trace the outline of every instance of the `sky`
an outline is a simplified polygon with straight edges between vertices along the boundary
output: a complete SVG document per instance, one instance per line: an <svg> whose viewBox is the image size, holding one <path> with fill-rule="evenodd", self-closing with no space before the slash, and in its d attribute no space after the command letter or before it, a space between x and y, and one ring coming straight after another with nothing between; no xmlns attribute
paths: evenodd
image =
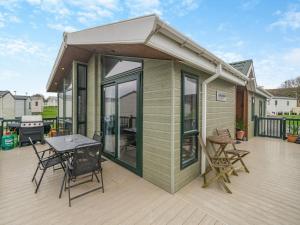
<svg viewBox="0 0 300 225"><path fill-rule="evenodd" d="M47 96L54 94L46 93L46 84L48 79L62 40L63 31L70 32L114 22L121 20L154 13L158 14L164 21L225 61L230 62L248 59L253 59L257 83L266 88L276 88L285 80L300 76L300 0L197 0L184 0L180 1L170 0L72 0L0 0L0 90L9 90L18 94L30 94L40 93Z"/></svg>

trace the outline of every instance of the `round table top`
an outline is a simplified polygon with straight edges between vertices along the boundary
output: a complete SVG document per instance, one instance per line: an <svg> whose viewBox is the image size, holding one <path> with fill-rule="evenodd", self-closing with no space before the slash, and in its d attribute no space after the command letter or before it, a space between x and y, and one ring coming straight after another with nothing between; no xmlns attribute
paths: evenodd
<svg viewBox="0 0 300 225"><path fill-rule="evenodd" d="M226 136L210 136L206 138L208 139L207 140L212 143L217 144L230 144L232 141L232 139Z"/></svg>

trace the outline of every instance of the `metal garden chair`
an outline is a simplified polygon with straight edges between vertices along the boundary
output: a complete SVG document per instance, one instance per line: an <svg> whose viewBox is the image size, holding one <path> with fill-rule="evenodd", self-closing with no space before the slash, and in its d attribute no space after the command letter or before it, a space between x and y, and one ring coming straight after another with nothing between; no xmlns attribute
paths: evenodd
<svg viewBox="0 0 300 225"><path fill-rule="evenodd" d="M243 160L244 157L250 153L249 151L245 150L237 149L235 143L235 142L230 133L229 129L221 129L217 128L216 131L218 135L228 137L233 141L231 141L232 149L227 149L225 150L227 155L229 155L229 160L230 160L232 164L234 164L239 161L242 165L244 169L248 174L249 172L249 171L245 164Z"/></svg>
<svg viewBox="0 0 300 225"><path fill-rule="evenodd" d="M36 187L35 193L37 193L38 190L42 181L44 175L47 169L56 165L61 165L62 168L64 168L64 164L62 156L55 154L53 154L47 157L45 157L45 153L51 151L53 151L53 149L51 148L41 151L37 151L36 147L31 138L29 136L29 141L33 148L36 155L38 159L38 164L33 176L32 181L32 182L35 181ZM36 178L37 172L39 169L42 170L42 173L40 178L38 182L37 182Z"/></svg>
<svg viewBox="0 0 300 225"><path fill-rule="evenodd" d="M104 194L104 188L101 163L101 159L102 143L95 143L97 144L84 145L80 145L76 147L72 156L68 161L67 159L67 165L60 193L59 198L61 198L63 186L68 190L69 205L71 208L71 201L82 196L97 190L101 189ZM100 176L101 182L101 186L95 188L83 193L79 194L75 196L71 197L71 188L88 182L92 182L95 175L98 184L100 181L96 173L99 172L101 177ZM91 177L91 179L85 180L81 182L77 183L77 179L80 177L83 178ZM73 181L73 185L69 184Z"/></svg>
<svg viewBox="0 0 300 225"><path fill-rule="evenodd" d="M204 179L204 182L202 186L204 188L214 182L218 182L221 186L223 186L227 193L232 193L225 183L225 181L229 183L230 183L230 181L228 175L232 170L232 166L226 157L213 157L208 150L201 137L199 135L199 142L200 146L206 157L209 167L207 167L205 171L202 175ZM215 174L207 180L206 176L211 170Z"/></svg>

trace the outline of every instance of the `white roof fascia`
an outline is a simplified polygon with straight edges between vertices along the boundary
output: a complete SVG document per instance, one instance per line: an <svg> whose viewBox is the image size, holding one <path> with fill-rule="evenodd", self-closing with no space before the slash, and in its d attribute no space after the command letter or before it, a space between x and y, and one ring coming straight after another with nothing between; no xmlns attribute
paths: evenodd
<svg viewBox="0 0 300 225"><path fill-rule="evenodd" d="M50 84L52 83L54 76L55 73L57 69L59 63L64 53L67 46L65 42L66 37L67 39L67 35L68 34L64 33L64 39L60 47L59 52L57 56L53 67L49 78L46 86L46 90L48 90L50 88Z"/></svg>
<svg viewBox="0 0 300 225"><path fill-rule="evenodd" d="M157 17L154 15L149 15L151 16L146 16L105 25L83 30L82 31L74 32L68 34L67 43L69 45L81 45L114 44L121 44L144 43L147 38L150 34L154 26Z"/></svg>
<svg viewBox="0 0 300 225"><path fill-rule="evenodd" d="M160 20L158 18L157 25L161 27L157 32L152 35L145 44L151 47L185 61L189 62L195 66L200 67L208 72L213 73L216 71L217 64L222 64L225 69L233 73L231 76L235 76L239 79L245 81L249 79L243 74L211 53L180 33ZM208 58L207 60L204 58ZM242 84L245 85L245 83Z"/></svg>
<svg viewBox="0 0 300 225"><path fill-rule="evenodd" d="M267 98L268 99L272 97L268 95L269 94L264 93L264 91L260 89L257 88L255 92L255 93Z"/></svg>

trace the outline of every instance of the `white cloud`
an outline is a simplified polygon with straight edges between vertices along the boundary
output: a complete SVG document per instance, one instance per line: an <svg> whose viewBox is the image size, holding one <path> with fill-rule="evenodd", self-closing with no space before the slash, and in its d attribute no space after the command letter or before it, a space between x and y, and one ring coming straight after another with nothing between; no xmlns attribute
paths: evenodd
<svg viewBox="0 0 300 225"><path fill-rule="evenodd" d="M47 24L48 27L52 29L64 32L73 32L77 30L75 27L67 25L59 24L54 24L50 23L52 24Z"/></svg>
<svg viewBox="0 0 300 225"><path fill-rule="evenodd" d="M39 49L39 45L31 42L20 39L14 39L4 38L0 38L0 55L15 55L21 53L35 54L38 53Z"/></svg>
<svg viewBox="0 0 300 225"><path fill-rule="evenodd" d="M0 73L0 80L1 82L13 80L12 79L20 78L21 76L18 72L10 70L1 70Z"/></svg>
<svg viewBox="0 0 300 225"><path fill-rule="evenodd" d="M1 13L0 11L0 28L3 27L4 27L8 24L13 23L19 23L22 21L16 16L11 14L11 12L7 12Z"/></svg>
<svg viewBox="0 0 300 225"><path fill-rule="evenodd" d="M286 12L280 15L283 15L276 21L269 26L269 29L272 29L277 27L285 29L289 28L293 30L300 28L300 11L297 11L294 9L291 10Z"/></svg>
<svg viewBox="0 0 300 225"><path fill-rule="evenodd" d="M288 52L284 54L283 58L287 63L292 64L296 66L299 66L300 68L300 48L295 48L293 49L292 49ZM300 75L300 70L299 73Z"/></svg>
<svg viewBox="0 0 300 225"><path fill-rule="evenodd" d="M129 11L129 14L132 16L146 15L147 14L155 13L159 15L163 15L162 14L161 4L159 0L127 0L125 4Z"/></svg>
<svg viewBox="0 0 300 225"><path fill-rule="evenodd" d="M274 88L279 87L281 83L288 79L294 78L300 75L300 49L293 49L291 50L278 52L276 53L267 53L260 56L254 59L254 66L256 74L257 79L259 84L263 84L267 88Z"/></svg>
<svg viewBox="0 0 300 225"><path fill-rule="evenodd" d="M241 4L241 8L244 10L250 10L255 8L260 2L260 0L243 0Z"/></svg>
<svg viewBox="0 0 300 225"><path fill-rule="evenodd" d="M213 52L220 58L226 62L231 63L229 62L234 62L243 60L244 58L240 53L227 51L218 50Z"/></svg>

